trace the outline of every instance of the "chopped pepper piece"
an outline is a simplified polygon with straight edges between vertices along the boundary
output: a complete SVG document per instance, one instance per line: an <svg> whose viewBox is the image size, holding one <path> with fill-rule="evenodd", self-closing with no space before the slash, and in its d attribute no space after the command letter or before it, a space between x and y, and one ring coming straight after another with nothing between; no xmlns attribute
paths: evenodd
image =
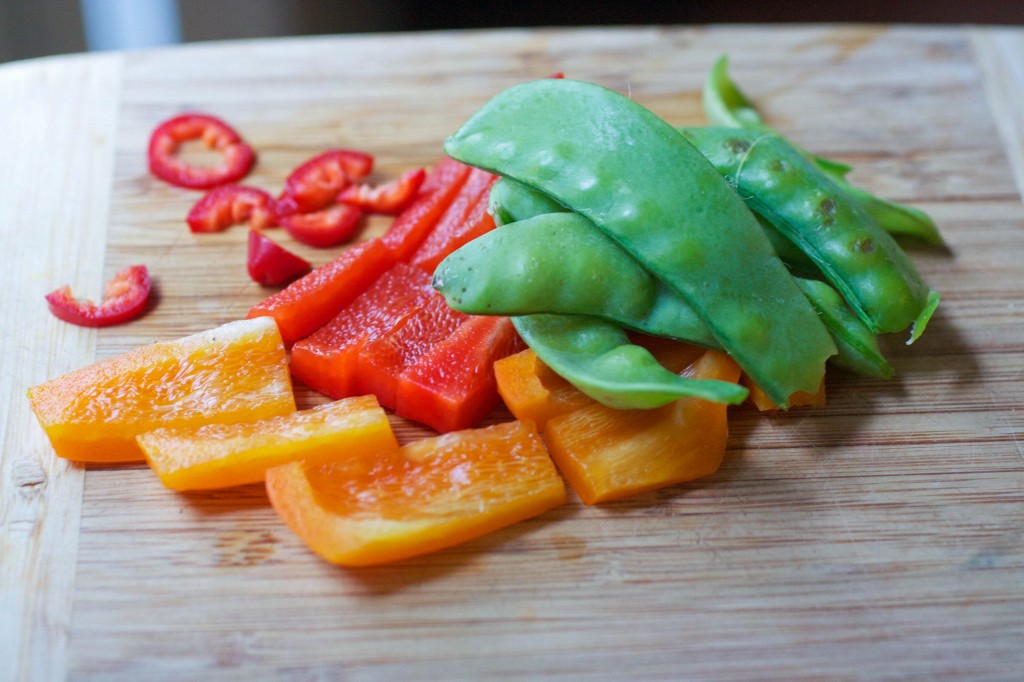
<svg viewBox="0 0 1024 682"><path fill-rule="evenodd" d="M69 286L64 286L46 295L49 308L53 315L66 322L80 326L91 327L101 327L114 325L129 321L141 315L147 304L151 290L151 279L145 265L135 265L120 271L106 284L103 299L98 305L90 301L83 302L75 299Z"/></svg>
<svg viewBox="0 0 1024 682"><path fill-rule="evenodd" d="M615 410L596 403L587 407L553 418L548 422L544 437L558 468L584 503L590 505L668 486L710 475L718 469L724 456L728 433L726 405L693 398L682 398L672 403L652 410ZM708 351L684 373L697 378L737 381L741 370L729 357L719 351Z"/></svg>
<svg viewBox="0 0 1024 682"><path fill-rule="evenodd" d="M250 423L208 424L195 429L161 428L138 436L137 440L151 467L166 487L177 490L217 489L263 481L268 468L299 460L312 464L334 461L352 451L366 455L399 447L387 416L373 396L359 396Z"/></svg>
<svg viewBox="0 0 1024 682"><path fill-rule="evenodd" d="M454 332L434 345L398 376L395 411L399 415L425 424L443 433L475 426L500 404L494 372L494 363L522 347L509 318L493 316L468 316Z"/></svg>
<svg viewBox="0 0 1024 682"><path fill-rule="evenodd" d="M212 189L194 204L186 219L192 233L215 232L223 230L230 226L247 222L254 228L261 229L277 225L273 196L257 188L230 184Z"/></svg>
<svg viewBox="0 0 1024 682"><path fill-rule="evenodd" d="M321 466L296 462L269 469L266 479L267 492L275 511L310 549L329 562L352 567L379 564L440 550L548 511L564 503L565 489L535 428L530 423L510 422L486 428L456 432L417 441L390 451L347 456L341 461Z"/></svg>
<svg viewBox="0 0 1024 682"><path fill-rule="evenodd" d="M310 271L311 263L287 250L257 230L251 228L248 239L248 252L247 269L251 278L258 283L269 286L285 284Z"/></svg>
<svg viewBox="0 0 1024 682"><path fill-rule="evenodd" d="M321 153L298 166L286 179L284 190L278 199L278 212L280 216L317 211L333 203L340 192L353 181L363 178L373 170L374 157L362 152L344 149L336 149Z"/></svg>
<svg viewBox="0 0 1024 682"><path fill-rule="evenodd" d="M339 194L338 200L343 203L353 205L368 213L383 215L397 215L412 203L426 176L426 171L421 168L408 171L392 182L377 186L365 184L350 185Z"/></svg>
<svg viewBox="0 0 1024 682"><path fill-rule="evenodd" d="M190 113L174 117L160 124L152 133L148 148L149 171L155 176L173 185L191 189L210 189L220 185L238 181L248 173L255 161L255 155L252 149L233 128L218 118L204 114ZM216 150L222 154L222 163L212 167L199 166L185 161L178 154L181 144L199 139L210 149Z"/></svg>
<svg viewBox="0 0 1024 682"><path fill-rule="evenodd" d="M147 345L74 371L29 389L29 403L59 457L88 462L138 461L145 458L136 441L136 436L163 426L193 428L206 424L254 421L296 411L283 342L272 319L234 321L219 327L175 340Z"/></svg>
<svg viewBox="0 0 1024 682"><path fill-rule="evenodd" d="M351 239L359 226L363 213L359 208L345 204L336 204L314 212L292 214L280 218L281 224L288 233L298 241L307 245L319 248L328 248L340 245Z"/></svg>

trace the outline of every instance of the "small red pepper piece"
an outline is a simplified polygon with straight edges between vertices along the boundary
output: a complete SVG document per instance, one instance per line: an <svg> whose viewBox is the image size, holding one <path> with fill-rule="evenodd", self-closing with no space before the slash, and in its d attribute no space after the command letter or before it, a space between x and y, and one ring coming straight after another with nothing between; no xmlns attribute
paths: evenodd
<svg viewBox="0 0 1024 682"><path fill-rule="evenodd" d="M355 234L363 214L359 208L346 204L336 204L325 209L314 212L289 215L280 218L280 223L289 234L301 243L318 248L326 248L340 245L346 242Z"/></svg>
<svg viewBox="0 0 1024 682"><path fill-rule="evenodd" d="M213 189L202 197L191 209L186 219L192 233L220 231L230 226L247 222L254 228L260 229L277 225L277 220L273 197L265 191L252 187L230 184Z"/></svg>
<svg viewBox="0 0 1024 682"><path fill-rule="evenodd" d="M272 286L285 284L310 271L312 266L310 262L294 254L270 239L258 230L250 229L248 240L248 252L247 267L250 277L255 281L263 285Z"/></svg>
<svg viewBox="0 0 1024 682"><path fill-rule="evenodd" d="M340 202L356 206L366 212L381 215L397 215L412 203L426 177L426 169L420 168L402 174L398 179L379 186L364 184L350 185L339 194L338 198Z"/></svg>
<svg viewBox="0 0 1024 682"><path fill-rule="evenodd" d="M298 166L286 179L284 192L278 197L277 209L280 216L317 211L328 206L335 201L338 194L352 182L368 175L373 169L374 157L362 152L344 149L336 149L321 153Z"/></svg>
<svg viewBox="0 0 1024 682"><path fill-rule="evenodd" d="M173 185L193 189L208 189L239 180L248 173L255 161L255 155L252 149L228 124L213 116L192 113L176 116L160 124L152 133L148 149L149 171L155 176ZM202 140L207 147L219 151L223 157L221 163L212 167L199 166L185 161L176 154L185 141Z"/></svg>
<svg viewBox="0 0 1024 682"><path fill-rule="evenodd" d="M98 304L88 301L83 302L75 299L69 286L62 287L46 295L50 311L58 318L66 322L80 326L91 327L102 327L123 323L138 317L145 309L151 290L151 280L145 265L135 265L118 272L106 285L102 301Z"/></svg>

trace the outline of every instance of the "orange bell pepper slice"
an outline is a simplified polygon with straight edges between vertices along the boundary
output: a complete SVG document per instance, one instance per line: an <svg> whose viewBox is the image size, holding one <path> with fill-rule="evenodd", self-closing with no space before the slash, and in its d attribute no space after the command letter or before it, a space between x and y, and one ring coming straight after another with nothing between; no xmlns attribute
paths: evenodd
<svg viewBox="0 0 1024 682"><path fill-rule="evenodd" d="M543 433L549 420L558 416L596 403L545 365L530 348L501 359L493 364L498 393L513 416L520 420L532 420Z"/></svg>
<svg viewBox="0 0 1024 682"><path fill-rule="evenodd" d="M270 501L283 520L313 551L331 563L349 566L380 564L439 550L540 514L565 502L565 488L534 426L525 422L508 422L485 428L461 431L425 439L383 453L352 456L325 466L295 462L268 470L266 484Z"/></svg>
<svg viewBox="0 0 1024 682"><path fill-rule="evenodd" d="M648 410L615 410L596 403L551 419L543 435L559 469L585 504L591 505L700 478L715 473L724 457L728 433L725 405L693 398L684 398L659 408ZM707 350L685 373L689 377L739 381L740 369L726 354Z"/></svg>
<svg viewBox="0 0 1024 682"><path fill-rule="evenodd" d="M182 339L148 345L75 371L29 389L28 396L32 409L59 457L85 462L137 461L145 458L134 437L163 426L194 428L204 424L253 421L296 411L284 346L276 324L268 317L233 322Z"/></svg>
<svg viewBox="0 0 1024 682"><path fill-rule="evenodd" d="M137 440L151 467L166 487L177 490L215 489L264 481L266 470L298 459L313 464L336 460L346 452L371 453L398 448L387 415L373 396L359 396L317 406L313 408L250 423L204 425L196 429L159 429L138 436Z"/></svg>

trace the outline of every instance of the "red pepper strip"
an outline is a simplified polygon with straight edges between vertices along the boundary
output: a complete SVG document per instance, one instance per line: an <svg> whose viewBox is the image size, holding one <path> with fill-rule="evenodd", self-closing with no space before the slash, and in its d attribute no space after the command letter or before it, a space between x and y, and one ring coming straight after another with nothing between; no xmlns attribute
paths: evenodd
<svg viewBox="0 0 1024 682"><path fill-rule="evenodd" d="M456 331L432 347L398 377L395 412L399 415L428 425L442 433L473 427L500 403L493 367L495 361L522 350L523 346L509 318L494 316L469 316Z"/></svg>
<svg viewBox="0 0 1024 682"><path fill-rule="evenodd" d="M317 211L333 203L340 192L353 181L363 178L372 171L375 157L359 151L339 149L325 152L318 155L298 166L288 177L285 182L285 189L278 199L277 209L280 216Z"/></svg>
<svg viewBox="0 0 1024 682"><path fill-rule="evenodd" d="M253 280L263 285L274 286L287 283L306 273L311 270L311 263L289 251L273 241L257 230L251 228L248 238L248 250L247 269L250 276Z"/></svg>
<svg viewBox="0 0 1024 682"><path fill-rule="evenodd" d="M230 226L247 222L254 228L260 229L273 226L277 224L273 197L265 191L252 187L230 184L212 189L194 204L186 219L191 231L195 233L215 232L223 230Z"/></svg>
<svg viewBox="0 0 1024 682"><path fill-rule="evenodd" d="M326 248L340 245L351 239L358 227L363 214L359 208L345 204L336 204L319 211L282 216L279 221L286 231L299 242L318 248Z"/></svg>
<svg viewBox="0 0 1024 682"><path fill-rule="evenodd" d="M470 167L446 156L441 159L427 176L422 185L414 202L400 214L395 219L382 237L383 242L395 255L397 261L406 262L420 245L459 192L470 173Z"/></svg>
<svg viewBox="0 0 1024 682"><path fill-rule="evenodd" d="M251 147L243 141L235 130L217 118L202 114L184 114L170 119L160 124L151 135L148 150L149 171L155 176L173 185L193 189L209 189L224 184L238 181L248 173L255 161L255 155ZM185 161L177 155L180 145L189 140L202 140L208 148L218 150L222 156L221 163L213 167L198 166Z"/></svg>
<svg viewBox="0 0 1024 682"><path fill-rule="evenodd" d="M485 171L474 169L471 173L460 193L411 259L411 263L431 273L444 258L459 247L495 227L493 219L488 211L489 193L497 177Z"/></svg>
<svg viewBox="0 0 1024 682"><path fill-rule="evenodd" d="M299 341L292 346L290 363L292 374L307 385L335 399L357 395L358 353L364 344L379 337L395 327L436 295L430 284L432 278L419 268L399 263L382 275L375 283L316 332Z"/></svg>
<svg viewBox="0 0 1024 682"><path fill-rule="evenodd" d="M393 256L378 238L352 245L336 258L299 279L255 306L249 312L247 317L270 316L275 318L285 342L291 343L309 335L328 322L342 309L362 293L384 272L394 264Z"/></svg>
<svg viewBox="0 0 1024 682"><path fill-rule="evenodd" d="M120 271L106 284L102 301L98 305L90 301L81 302L74 298L69 286L62 287L45 296L51 312L60 319L71 324L88 327L102 327L122 323L138 317L145 309L151 290L151 280L145 265L135 265Z"/></svg>
<svg viewBox="0 0 1024 682"><path fill-rule="evenodd" d="M402 174L398 179L382 185L376 186L365 184L350 185L339 194L338 198L340 202L356 206L368 213L380 215L397 215L410 205L417 196L418 191L426 176L426 170L419 168Z"/></svg>
<svg viewBox="0 0 1024 682"><path fill-rule="evenodd" d="M450 308L442 295L432 290L424 303L416 308L400 322L379 337L365 342L358 352L355 388L357 394L374 394L382 406L395 409L399 375L432 347L455 331L468 316Z"/></svg>

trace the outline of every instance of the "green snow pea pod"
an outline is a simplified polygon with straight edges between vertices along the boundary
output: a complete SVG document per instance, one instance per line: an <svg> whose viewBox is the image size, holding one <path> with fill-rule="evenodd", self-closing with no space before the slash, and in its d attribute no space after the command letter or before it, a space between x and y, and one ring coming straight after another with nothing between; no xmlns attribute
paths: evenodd
<svg viewBox="0 0 1024 682"><path fill-rule="evenodd" d="M539 313L553 313L597 316L643 333L674 338L711 348L719 348L717 341L686 301L639 265L633 258L583 216L570 212L542 214L499 227L462 246L441 262L435 271L433 282L452 308L466 313L515 316Z"/></svg>
<svg viewBox="0 0 1024 682"><path fill-rule="evenodd" d="M490 208L497 221L497 216L502 215L503 224L520 221L546 213L567 212L568 210L542 193L509 178L502 178L495 184L490 196ZM782 261L794 272L800 275L819 278L820 272L809 257L761 216L755 214L766 235ZM681 301L679 305L689 305Z"/></svg>
<svg viewBox="0 0 1024 682"><path fill-rule="evenodd" d="M725 404L740 404L747 398L748 390L738 384L716 380L694 379L678 375L663 367L646 349L630 343L628 337L618 325L595 317L576 315L551 315L538 314L510 318L520 336L545 364L588 396L607 406L617 409L649 409L661 406L682 397L694 397Z"/></svg>
<svg viewBox="0 0 1024 682"><path fill-rule="evenodd" d="M530 190L521 184L507 178L500 178L492 187L489 198L489 209L498 227L530 217L551 213L567 212L568 210L549 197L540 192Z"/></svg>
<svg viewBox="0 0 1024 682"><path fill-rule="evenodd" d="M800 150L825 173L846 190L854 200L886 230L892 234L909 236L933 245L941 245L943 241L936 225L928 215L919 209L886 200L848 182L845 176L853 169L848 165ZM767 132L776 132L766 123L758 110L728 74L728 58L723 55L714 64L705 82L702 99L706 116L713 126L736 127Z"/></svg>
<svg viewBox="0 0 1024 682"><path fill-rule="evenodd" d="M894 240L849 197L847 193L777 133L729 128L688 128L681 131L738 191L755 211L762 215L813 259L825 276L839 291L862 320L876 333L901 331L911 325L926 308L931 294L909 258Z"/></svg>
<svg viewBox="0 0 1024 682"><path fill-rule="evenodd" d="M832 335L838 350L837 355L830 359L832 363L863 375L879 378L892 378L894 371L882 354L876 337L858 317L851 312L839 294L828 284L821 281L797 278L797 283L818 311Z"/></svg>
<svg viewBox="0 0 1024 682"><path fill-rule="evenodd" d="M842 177L833 176L833 180L847 191L854 200L890 234L915 238L935 246L941 246L944 241L935 224L928 214L917 208L886 200L850 183ZM828 169L818 164L826 173Z"/></svg>
<svg viewBox="0 0 1024 682"><path fill-rule="evenodd" d="M836 352L831 337L778 258L756 220L736 193L676 130L631 99L597 85L571 80L546 79L517 85L495 96L445 142L445 152L455 159L523 182L591 220L658 278L686 299L722 346L774 402L785 407L792 392L818 390L826 359Z"/></svg>

